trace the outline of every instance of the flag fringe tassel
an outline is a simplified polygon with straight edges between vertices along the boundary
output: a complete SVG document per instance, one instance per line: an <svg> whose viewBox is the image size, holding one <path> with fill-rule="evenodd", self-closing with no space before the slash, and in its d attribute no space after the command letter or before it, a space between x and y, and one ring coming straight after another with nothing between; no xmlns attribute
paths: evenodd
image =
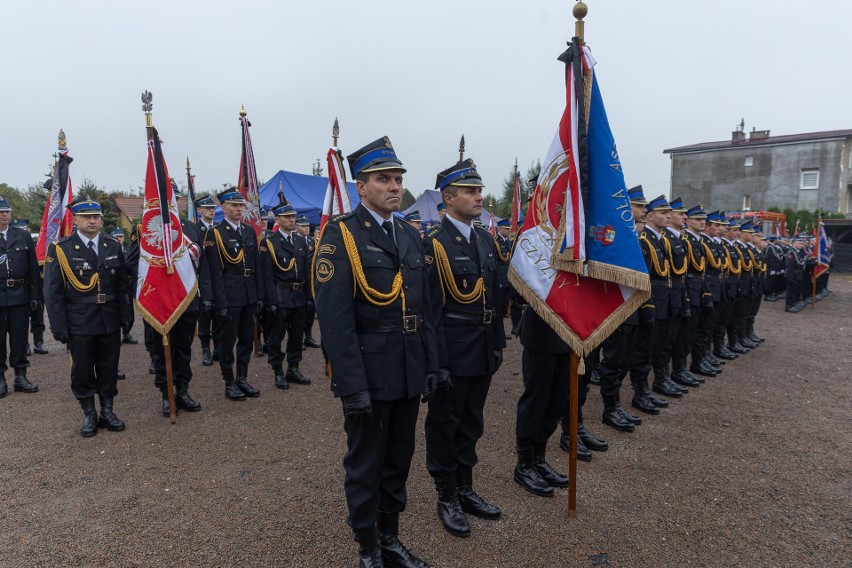
<svg viewBox="0 0 852 568"><path fill-rule="evenodd" d="M197 296L198 286L198 282L196 278L192 288L165 323L161 323L139 303L138 299L133 300L140 314L147 323L151 326L153 330L165 337L177 321L184 313L192 301Z"/></svg>

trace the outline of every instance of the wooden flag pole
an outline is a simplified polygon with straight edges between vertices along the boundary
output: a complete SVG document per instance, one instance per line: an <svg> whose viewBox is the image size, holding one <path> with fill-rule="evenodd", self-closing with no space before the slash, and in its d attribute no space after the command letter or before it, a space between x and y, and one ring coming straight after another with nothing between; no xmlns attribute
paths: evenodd
<svg viewBox="0 0 852 568"><path fill-rule="evenodd" d="M572 351L570 358L569 395L569 438L570 442L569 451L569 476L568 499L568 514L569 518L576 518L576 513L577 463L578 411L579 384L578 380L579 370L579 358L577 354Z"/></svg>
<svg viewBox="0 0 852 568"><path fill-rule="evenodd" d="M169 342L169 334L162 335L162 339L166 374L167 395L169 406L169 419L172 424L176 424L176 410L173 383L174 385L173 378L172 361Z"/></svg>

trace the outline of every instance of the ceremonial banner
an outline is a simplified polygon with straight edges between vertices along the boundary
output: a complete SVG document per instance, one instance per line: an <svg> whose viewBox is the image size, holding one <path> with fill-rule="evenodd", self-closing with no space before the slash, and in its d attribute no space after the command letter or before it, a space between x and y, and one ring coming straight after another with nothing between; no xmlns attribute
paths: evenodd
<svg viewBox="0 0 852 568"><path fill-rule="evenodd" d="M189 160L187 159L188 196L187 209L187 218L194 223L198 221L195 203L195 186L194 182L195 176L190 173L189 166Z"/></svg>
<svg viewBox="0 0 852 568"><path fill-rule="evenodd" d="M520 174L516 163L513 187L512 202L510 218L510 228L513 235L517 233L519 223L521 203L521 187Z"/></svg>
<svg viewBox="0 0 852 568"><path fill-rule="evenodd" d="M51 181L45 184L48 194L38 238L36 245L36 256L39 263L43 265L48 244L58 239L71 234L73 225L73 216L66 206L73 201L71 181L69 175L69 165L74 159L68 156L67 150L60 149ZM60 147L64 146L65 141L64 136L60 140Z"/></svg>
<svg viewBox="0 0 852 568"><path fill-rule="evenodd" d="M813 272L813 278L815 279L825 272L829 270L830 260L828 252L828 247L827 238L823 221L820 215L818 222L818 231L815 231L817 239L817 245L815 248L815 258L817 259L817 263L814 267Z"/></svg>
<svg viewBox="0 0 852 568"><path fill-rule="evenodd" d="M328 151L327 155L328 177L329 180L324 201L320 225L320 230L324 227L328 220L338 215L350 212L352 208L349 194L346 187L346 178L342 158L342 154L339 148L332 146Z"/></svg>
<svg viewBox="0 0 852 568"><path fill-rule="evenodd" d="M145 200L139 238L139 266L136 304L143 318L156 332L166 336L197 294L197 282L194 261L200 253L199 247L183 234L179 219L176 199L163 156L157 131L154 127L152 139L148 140L148 158L145 185Z"/></svg>
<svg viewBox="0 0 852 568"><path fill-rule="evenodd" d="M515 288L535 310L578 355L585 356L607 337L650 296L650 283L639 245L620 162L598 87L591 71L595 63L585 47L582 54L573 43L560 59L566 62L566 107L539 177L510 265L509 278Z"/></svg>
<svg viewBox="0 0 852 568"><path fill-rule="evenodd" d="M265 220L261 214L259 200L258 185L249 130L251 124L246 117L243 109L240 117L242 136L242 149L239 176L238 189L246 202L242 222L253 228L259 237L265 227Z"/></svg>

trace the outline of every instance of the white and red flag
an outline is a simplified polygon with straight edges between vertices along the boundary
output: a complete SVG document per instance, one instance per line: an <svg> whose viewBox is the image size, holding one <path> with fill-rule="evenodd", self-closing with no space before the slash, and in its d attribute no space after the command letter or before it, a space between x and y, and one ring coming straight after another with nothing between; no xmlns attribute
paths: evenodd
<svg viewBox="0 0 852 568"><path fill-rule="evenodd" d="M509 280L530 305L580 357L586 355L607 337L650 296L650 283L635 229L620 162L593 70L595 63L588 50L573 43L560 58L566 65L566 106L540 174L510 263Z"/></svg>
<svg viewBox="0 0 852 568"><path fill-rule="evenodd" d="M328 177L328 184L322 211L320 225L321 230L328 221L338 215L350 212L352 208L350 197L347 189L345 171L343 165L342 154L339 148L332 146L328 151L327 155Z"/></svg>
<svg viewBox="0 0 852 568"><path fill-rule="evenodd" d="M252 227L258 236L264 231L266 223L266 219L262 217L260 209L259 186L256 171L252 145L249 132L250 123L246 117L245 109L241 109L240 118L242 138L242 148L239 175L238 188L246 203L242 221L245 224Z"/></svg>
<svg viewBox="0 0 852 568"><path fill-rule="evenodd" d="M64 133L60 132L60 147L58 156L50 182L45 184L48 193L36 247L36 256L39 263L43 265L48 244L58 239L71 234L73 225L73 216L67 206L73 201L72 190L72 185L69 174L69 166L73 159L69 156L65 144L65 138Z"/></svg>
<svg viewBox="0 0 852 568"><path fill-rule="evenodd" d="M179 219L176 199L163 156L157 130L152 128L153 136L148 142L148 156L145 185L145 200L139 236L139 260L136 304L143 318L160 335L166 336L197 294L197 281L194 263L200 252L196 244L184 236Z"/></svg>
<svg viewBox="0 0 852 568"><path fill-rule="evenodd" d="M517 166L517 158L516 160L514 174L512 199L510 219L510 230L512 235L517 234L519 224L521 204L521 190L520 173Z"/></svg>

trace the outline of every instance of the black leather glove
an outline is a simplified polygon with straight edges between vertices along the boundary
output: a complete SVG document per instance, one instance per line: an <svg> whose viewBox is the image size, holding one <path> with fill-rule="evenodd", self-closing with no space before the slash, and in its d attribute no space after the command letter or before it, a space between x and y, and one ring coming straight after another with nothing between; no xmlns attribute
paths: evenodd
<svg viewBox="0 0 852 568"><path fill-rule="evenodd" d="M277 312L278 306L275 304L270 304L267 308L267 309L271 314L275 314Z"/></svg>
<svg viewBox="0 0 852 568"><path fill-rule="evenodd" d="M30 309L32 311L40 310L43 305L43 302L39 300L31 300L29 303Z"/></svg>
<svg viewBox="0 0 852 568"><path fill-rule="evenodd" d="M214 309L214 303L208 300L206 300L201 302L201 308L202 313L209 313L213 311Z"/></svg>
<svg viewBox="0 0 852 568"><path fill-rule="evenodd" d="M257 315L261 315L263 312L264 306L264 302L262 301L257 301L256 312Z"/></svg>
<svg viewBox="0 0 852 568"><path fill-rule="evenodd" d="M67 343L69 339L69 334L65 331L53 331L52 334L55 340L63 344Z"/></svg>
<svg viewBox="0 0 852 568"><path fill-rule="evenodd" d="M437 390L441 398L448 398L453 388L451 377L448 369L442 367L437 374Z"/></svg>
<svg viewBox="0 0 852 568"><path fill-rule="evenodd" d="M496 362L494 373L495 373L495 375L502 365L503 359L503 355L502 350L498 349L493 352Z"/></svg>
<svg viewBox="0 0 852 568"><path fill-rule="evenodd" d="M373 415L370 393L367 389L341 398L343 406L345 418L354 423L366 423L372 421Z"/></svg>
<svg viewBox="0 0 852 568"><path fill-rule="evenodd" d="M231 319L230 312L228 308L224 308L219 310L218 309L217 316L223 320L228 321Z"/></svg>
<svg viewBox="0 0 852 568"><path fill-rule="evenodd" d="M424 394L423 394L421 399L421 403L426 403L431 395L433 393L437 391L438 387L438 372L430 372L426 374Z"/></svg>
<svg viewBox="0 0 852 568"><path fill-rule="evenodd" d="M639 312L640 319L640 323L643 328L647 328L652 327L655 321L655 305L647 303L642 305Z"/></svg>

